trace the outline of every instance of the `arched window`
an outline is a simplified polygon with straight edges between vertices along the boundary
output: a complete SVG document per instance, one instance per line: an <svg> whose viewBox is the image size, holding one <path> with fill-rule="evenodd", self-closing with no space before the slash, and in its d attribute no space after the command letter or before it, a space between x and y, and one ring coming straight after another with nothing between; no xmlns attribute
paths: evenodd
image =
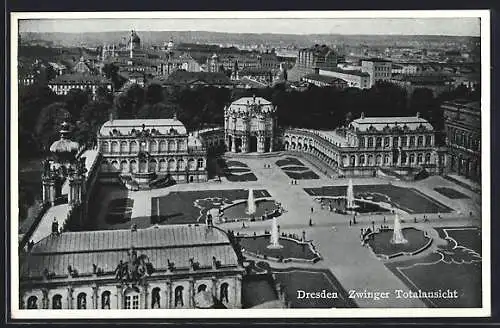
<svg viewBox="0 0 500 328"><path fill-rule="evenodd" d="M174 296L175 296L174 301L174 305L175 307L182 306L180 307L184 306L183 297L183 289L185 289L181 286L179 286L175 288L175 291Z"/></svg>
<svg viewBox="0 0 500 328"><path fill-rule="evenodd" d="M350 166L355 166L355 156L353 155L351 156L350 157Z"/></svg>
<svg viewBox="0 0 500 328"><path fill-rule="evenodd" d="M401 136L401 147L407 147L407 143L408 141L407 136L403 136L402 138Z"/></svg>
<svg viewBox="0 0 500 328"><path fill-rule="evenodd" d="M415 161L415 155L414 154L410 154L410 162L412 165Z"/></svg>
<svg viewBox="0 0 500 328"><path fill-rule="evenodd" d="M130 144L130 152L133 153L137 153L138 151L138 143L135 141L131 141Z"/></svg>
<svg viewBox="0 0 500 328"><path fill-rule="evenodd" d="M407 154L403 152L401 154L401 164L404 164L402 165L406 164L407 160Z"/></svg>
<svg viewBox="0 0 500 328"><path fill-rule="evenodd" d="M363 137L359 137L359 146L360 148L364 148L365 146L365 138Z"/></svg>
<svg viewBox="0 0 500 328"><path fill-rule="evenodd" d="M376 158L376 165L381 165L382 163L382 157L381 155L377 155Z"/></svg>
<svg viewBox="0 0 500 328"><path fill-rule="evenodd" d="M206 291L207 287L205 284L200 284L202 285L199 285L197 290L198 294L200 292Z"/></svg>
<svg viewBox="0 0 500 328"><path fill-rule="evenodd" d="M103 142L101 148L101 152L104 153L108 153L109 151L109 146L108 142Z"/></svg>
<svg viewBox="0 0 500 328"><path fill-rule="evenodd" d="M175 142L176 141L170 140L168 143L168 150L169 152L173 152L176 151Z"/></svg>
<svg viewBox="0 0 500 328"><path fill-rule="evenodd" d="M86 293L82 293L84 292L80 293L79 293L77 297L77 309L86 309L87 300L86 297L87 297Z"/></svg>
<svg viewBox="0 0 500 328"><path fill-rule="evenodd" d="M37 309L38 307L38 303L37 305L38 298L35 296L31 296L28 298L27 305L27 309Z"/></svg>
<svg viewBox="0 0 500 328"><path fill-rule="evenodd" d="M373 148L373 137L369 137L368 140L368 148Z"/></svg>
<svg viewBox="0 0 500 328"><path fill-rule="evenodd" d="M113 162L112 160L112 171L117 172L120 170L120 166L118 162L119 161L114 160Z"/></svg>
<svg viewBox="0 0 500 328"><path fill-rule="evenodd" d="M157 164L156 160L151 160L149 163L149 172L156 172L157 168Z"/></svg>
<svg viewBox="0 0 500 328"><path fill-rule="evenodd" d="M151 301L151 308L156 309L160 308L161 306L160 300L161 300L160 292L160 288L158 287L154 288L153 288L152 292Z"/></svg>
<svg viewBox="0 0 500 328"><path fill-rule="evenodd" d="M125 154L123 153L128 153L129 151L128 147L127 142L123 141L120 144L120 153Z"/></svg>
<svg viewBox="0 0 500 328"><path fill-rule="evenodd" d="M389 147L390 145L390 139L389 137L385 137L384 140L384 147Z"/></svg>
<svg viewBox="0 0 500 328"><path fill-rule="evenodd" d="M393 147L398 147L399 143L399 137L393 137Z"/></svg>
<svg viewBox="0 0 500 328"><path fill-rule="evenodd" d="M360 155L359 159L360 161L360 165L365 165L365 155Z"/></svg>
<svg viewBox="0 0 500 328"><path fill-rule="evenodd" d="M159 147L160 152L166 152L167 150L167 144L165 140L162 140L161 142L160 140Z"/></svg>
<svg viewBox="0 0 500 328"><path fill-rule="evenodd" d="M135 287L128 287L124 294L125 296L125 309L139 309L139 303L140 297L139 290L138 288L134 286Z"/></svg>
<svg viewBox="0 0 500 328"><path fill-rule="evenodd" d="M146 141L142 141L139 143L140 151L144 152L148 151L147 146L148 146Z"/></svg>
<svg viewBox="0 0 500 328"><path fill-rule="evenodd" d="M376 148L380 148L382 145L382 139L381 137L377 137L376 140Z"/></svg>
<svg viewBox="0 0 500 328"><path fill-rule="evenodd" d="M155 140L151 141L150 146L151 153L152 152L156 152L154 153L158 152L158 144Z"/></svg>
<svg viewBox="0 0 500 328"><path fill-rule="evenodd" d="M417 144L419 147L423 146L423 140L424 142L423 136L418 136L417 140Z"/></svg>
<svg viewBox="0 0 500 328"><path fill-rule="evenodd" d="M373 161L373 155L368 155L368 166L372 166L374 164Z"/></svg>
<svg viewBox="0 0 500 328"><path fill-rule="evenodd" d="M57 294L52 297L52 308L55 309L62 309L62 296L59 294Z"/></svg>
<svg viewBox="0 0 500 328"><path fill-rule="evenodd" d="M425 162L426 164L430 164L431 160L431 154L429 153L427 153L425 157Z"/></svg>
<svg viewBox="0 0 500 328"><path fill-rule="evenodd" d="M220 287L220 298L221 302L228 302L228 287L229 287L227 283L222 283Z"/></svg>
<svg viewBox="0 0 500 328"><path fill-rule="evenodd" d="M423 156L422 154L418 154L417 159L417 163L421 164L423 161Z"/></svg>
<svg viewBox="0 0 500 328"><path fill-rule="evenodd" d="M189 158L188 163L189 170L195 170L196 168L196 163L194 159L190 159Z"/></svg>
<svg viewBox="0 0 500 328"><path fill-rule="evenodd" d="M131 160L130 163L130 172L135 173L133 172L137 172L137 168L138 169L136 160Z"/></svg>
<svg viewBox="0 0 500 328"><path fill-rule="evenodd" d="M390 156L386 155L384 157L384 164L387 164L385 165L389 164L389 157Z"/></svg>
<svg viewBox="0 0 500 328"><path fill-rule="evenodd" d="M432 146L432 137L429 135L428 134L425 138L425 146L430 147L428 146Z"/></svg>
<svg viewBox="0 0 500 328"><path fill-rule="evenodd" d="M120 170L122 173L126 173L130 170L129 169L127 161L123 160L124 161L121 161L120 166Z"/></svg>
<svg viewBox="0 0 500 328"><path fill-rule="evenodd" d="M110 291L104 291L101 296L101 309L110 309L110 301L111 295Z"/></svg>
<svg viewBox="0 0 500 328"><path fill-rule="evenodd" d="M409 147L414 147L415 145L415 136L410 136L410 143Z"/></svg>
<svg viewBox="0 0 500 328"><path fill-rule="evenodd" d="M178 160L177 164L178 168L178 170L184 170L185 168L185 161L183 159L179 159L181 160Z"/></svg>
<svg viewBox="0 0 500 328"><path fill-rule="evenodd" d="M198 169L202 169L204 166L204 160L201 158L199 158L197 162L197 165Z"/></svg>
<svg viewBox="0 0 500 328"><path fill-rule="evenodd" d="M119 151L119 145L117 141L113 141L111 144L111 152L114 153L118 153Z"/></svg>

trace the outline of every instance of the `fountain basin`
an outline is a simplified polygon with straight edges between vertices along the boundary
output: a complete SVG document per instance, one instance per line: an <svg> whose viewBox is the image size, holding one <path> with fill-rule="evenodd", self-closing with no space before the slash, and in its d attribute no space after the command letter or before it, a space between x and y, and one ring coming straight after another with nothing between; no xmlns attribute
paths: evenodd
<svg viewBox="0 0 500 328"><path fill-rule="evenodd" d="M243 253L247 254L254 257L272 261L283 262L298 262L315 263L321 259L319 252L317 252L312 243L299 241L288 237L280 236L279 239L280 248L268 248L271 238L270 234L264 234L266 235L240 237L239 240Z"/></svg>
<svg viewBox="0 0 500 328"><path fill-rule="evenodd" d="M354 199L354 204L355 206L351 208L347 207L347 200L345 196L338 196L334 197L323 197L319 198L320 202L328 208L329 203L331 202L334 209L338 212L345 212L345 214L351 214L356 213L363 214L386 213L391 213L392 209L389 204L386 205L368 200L360 199Z"/></svg>
<svg viewBox="0 0 500 328"><path fill-rule="evenodd" d="M277 203L273 200L268 200L263 199L255 201L255 212L253 215L247 214L247 201L242 201L238 203L229 205L223 209L223 217L227 218L227 221L230 222L237 220L248 220L252 218L252 216L259 220L267 211L270 218L279 216L282 213L279 213Z"/></svg>
<svg viewBox="0 0 500 328"><path fill-rule="evenodd" d="M411 227L409 228L403 228L402 231L404 238L408 241L405 243L393 243L392 240L394 234L394 230L390 229L371 233L366 237L368 244L376 256L386 260L401 256L413 256L418 254L427 249L432 243L432 238L424 231Z"/></svg>

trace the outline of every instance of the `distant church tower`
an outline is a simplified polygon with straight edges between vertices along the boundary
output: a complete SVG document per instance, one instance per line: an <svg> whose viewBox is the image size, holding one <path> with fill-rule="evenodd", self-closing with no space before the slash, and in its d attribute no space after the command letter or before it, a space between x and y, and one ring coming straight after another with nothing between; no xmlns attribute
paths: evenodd
<svg viewBox="0 0 500 328"><path fill-rule="evenodd" d="M210 61L210 66L209 71L212 72L219 72L219 59L216 53L214 53L211 58Z"/></svg>

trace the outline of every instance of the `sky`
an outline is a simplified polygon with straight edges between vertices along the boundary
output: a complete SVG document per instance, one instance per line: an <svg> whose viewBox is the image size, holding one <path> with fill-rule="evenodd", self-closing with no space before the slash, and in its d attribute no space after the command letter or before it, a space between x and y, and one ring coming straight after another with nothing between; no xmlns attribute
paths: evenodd
<svg viewBox="0 0 500 328"><path fill-rule="evenodd" d="M128 19L123 18L109 19L105 18L97 19L24 19L19 21L19 32L60 32L75 33L90 32L123 31L134 29L138 31L208 31L238 33L268 33L291 34L340 34L351 35L355 34L386 35L445 35L468 36L480 36L480 19L475 17L464 17L460 18L379 18L375 19L359 18L352 18L348 19L342 18L317 19L311 18L268 18L258 19L254 18L236 19L232 18L194 19L167 18L155 19Z"/></svg>

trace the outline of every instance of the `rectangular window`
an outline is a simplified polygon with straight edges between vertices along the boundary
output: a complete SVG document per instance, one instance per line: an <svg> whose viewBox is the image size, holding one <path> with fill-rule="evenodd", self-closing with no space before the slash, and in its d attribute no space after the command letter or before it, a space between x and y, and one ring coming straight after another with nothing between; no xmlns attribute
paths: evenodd
<svg viewBox="0 0 500 328"><path fill-rule="evenodd" d="M133 297L132 306L133 304L132 308L135 309L139 309L139 295L134 295Z"/></svg>
<svg viewBox="0 0 500 328"><path fill-rule="evenodd" d="M390 139L389 137L385 137L384 140L384 147L389 147L390 143Z"/></svg>
<svg viewBox="0 0 500 328"><path fill-rule="evenodd" d="M130 296L126 296L125 301L125 309L130 309L131 307L131 298Z"/></svg>

